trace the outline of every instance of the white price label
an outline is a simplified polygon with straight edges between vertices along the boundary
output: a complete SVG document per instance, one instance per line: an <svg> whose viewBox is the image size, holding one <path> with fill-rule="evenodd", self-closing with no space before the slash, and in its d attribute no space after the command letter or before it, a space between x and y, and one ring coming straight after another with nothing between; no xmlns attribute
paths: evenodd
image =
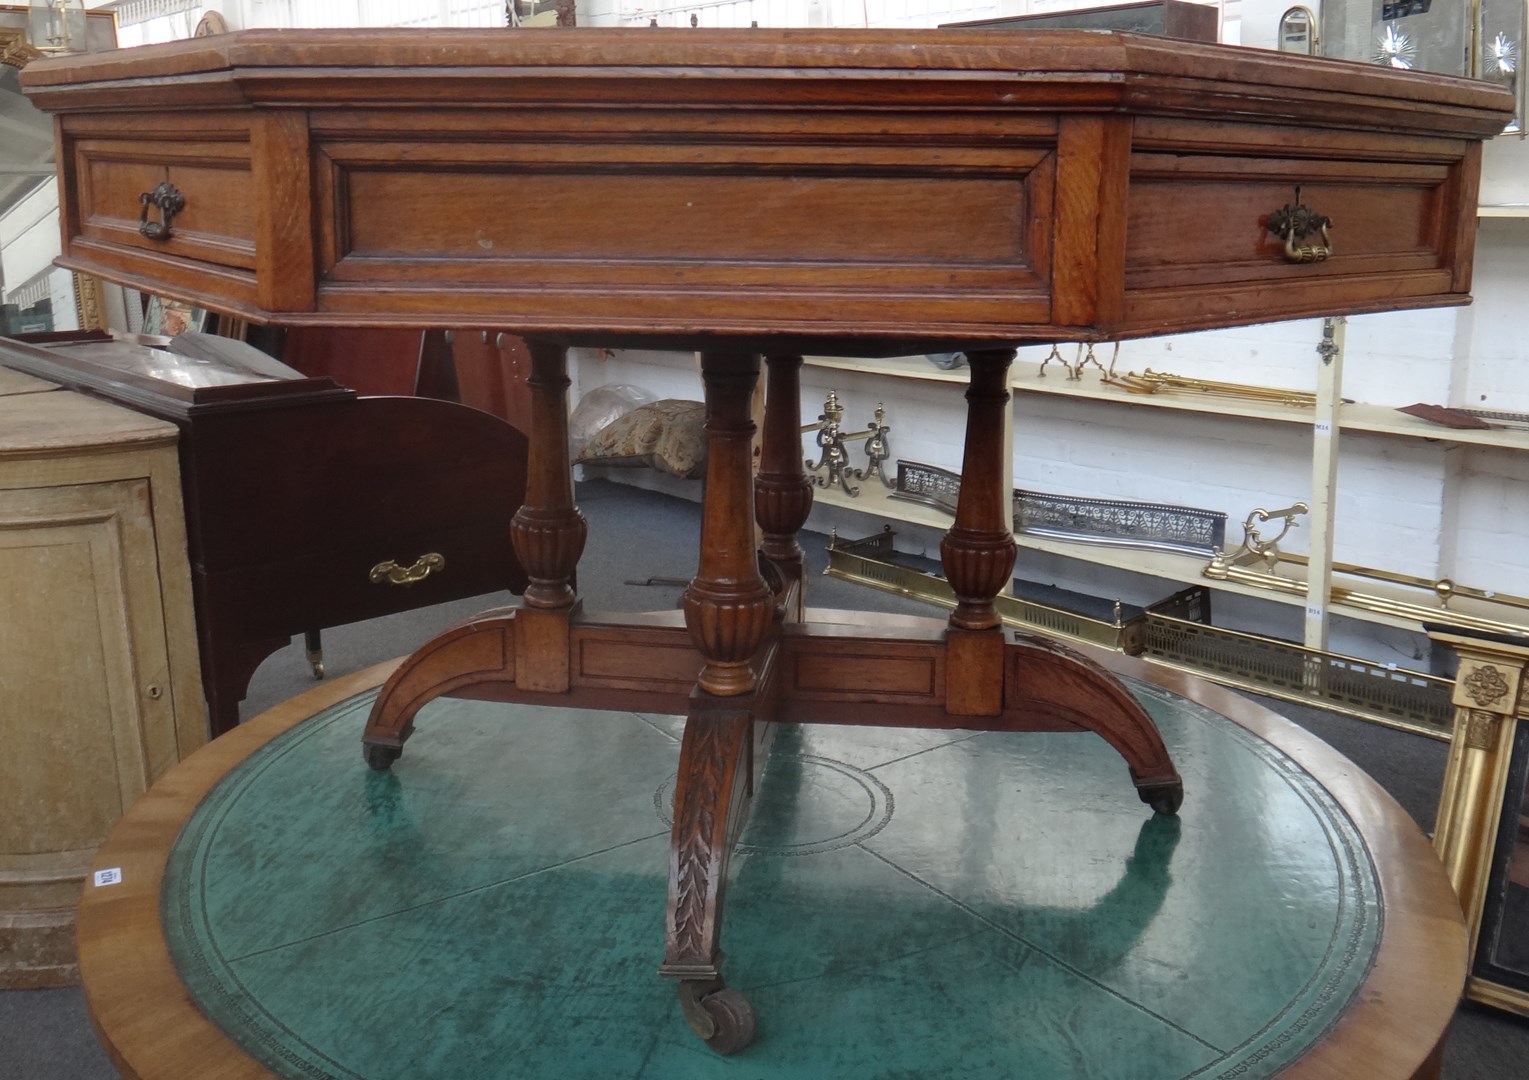
<svg viewBox="0 0 1529 1080"><path fill-rule="evenodd" d="M1308 604L1306 607L1306 615L1308 618L1319 619L1323 617L1325 613L1325 609L1323 605L1317 604Z"/></svg>
<svg viewBox="0 0 1529 1080"><path fill-rule="evenodd" d="M122 873L121 868L110 868L94 872L94 885L98 887L119 884L122 880Z"/></svg>
<svg viewBox="0 0 1529 1080"><path fill-rule="evenodd" d="M1318 420L1314 422L1314 431L1317 436L1331 436L1333 429L1331 422L1324 420Z"/></svg>

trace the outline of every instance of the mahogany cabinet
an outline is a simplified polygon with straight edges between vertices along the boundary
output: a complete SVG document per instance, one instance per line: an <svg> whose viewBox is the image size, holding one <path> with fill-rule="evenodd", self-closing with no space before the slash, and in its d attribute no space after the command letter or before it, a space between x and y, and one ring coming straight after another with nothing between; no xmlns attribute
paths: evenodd
<svg viewBox="0 0 1529 1080"><path fill-rule="evenodd" d="M214 735L233 727L250 677L265 657L299 633L484 593L524 588L525 577L507 541L510 519L521 504L525 485L526 440L522 433L494 416L459 404L422 398L363 397L326 379L290 378L227 368L124 342L99 341L39 348L0 338L0 366L24 371L170 421L180 428L180 461L204 683ZM397 570L373 572L391 561Z"/></svg>

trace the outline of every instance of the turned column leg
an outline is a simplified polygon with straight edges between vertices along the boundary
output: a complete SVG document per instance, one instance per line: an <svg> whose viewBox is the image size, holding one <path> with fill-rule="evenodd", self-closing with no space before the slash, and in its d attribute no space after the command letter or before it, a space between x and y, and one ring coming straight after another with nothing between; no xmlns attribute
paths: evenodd
<svg viewBox="0 0 1529 1080"><path fill-rule="evenodd" d="M587 523L575 505L568 445L568 385L565 347L538 343L530 345L531 371L527 382L531 395L531 428L529 435L527 487L524 502L512 519L511 540L530 581L523 596L526 607L547 610L572 607L576 598L570 582L587 538Z"/></svg>
<svg viewBox="0 0 1529 1080"><path fill-rule="evenodd" d="M574 504L569 448L566 347L537 343L530 345L531 369L527 382L531 395L527 488L524 502L511 521L511 540L529 579L523 597L525 606L517 618L515 638L516 683L524 689L565 693L570 687L569 619L576 608L576 596L571 581L587 537L587 523Z"/></svg>
<svg viewBox="0 0 1529 1080"><path fill-rule="evenodd" d="M997 716L1003 705L1003 635L993 599L1010 581L1017 554L1012 532L1012 494L1005 489L1003 463L1005 414L1010 398L1006 383L1014 350L969 351L970 383L967 393L968 411L960 492L955 521L940 544L942 566L959 602L950 617L947 635L947 711L959 715Z"/></svg>
<svg viewBox="0 0 1529 1080"><path fill-rule="evenodd" d="M687 628L705 662L697 681L702 690L725 698L752 691L757 680L748 662L763 640L774 615L775 599L759 572L753 537L752 422L749 405L759 373L759 356L745 352L702 352L702 371L707 409L708 457L698 572L681 597Z"/></svg>
<svg viewBox="0 0 1529 1080"><path fill-rule="evenodd" d="M968 353L970 384L966 395L968 410L960 493L954 522L943 539L940 548L944 572L959 601L949 620L952 627L968 630L987 630L1001 625L992 600L1010 580L1017 554L1012 531L1012 494L1005 490L1003 463L1005 411L1010 399L1006 381L1014 350L989 350Z"/></svg>
<svg viewBox="0 0 1529 1080"><path fill-rule="evenodd" d="M762 552L782 572L788 594L793 583L797 589L791 617L799 618L803 604L804 556L796 536L807 520L812 504L812 485L805 472L800 419L800 371L803 362L800 356L771 355L766 357L767 380L760 469L755 479L755 517L763 533Z"/></svg>

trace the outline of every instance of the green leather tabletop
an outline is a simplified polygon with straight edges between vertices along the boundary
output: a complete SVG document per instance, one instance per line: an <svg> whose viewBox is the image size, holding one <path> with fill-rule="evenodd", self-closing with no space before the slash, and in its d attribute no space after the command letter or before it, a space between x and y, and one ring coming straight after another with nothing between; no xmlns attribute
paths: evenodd
<svg viewBox="0 0 1529 1080"><path fill-rule="evenodd" d="M1277 750L1211 711L1152 686L1131 683L1162 731L1188 792L1180 818L1155 817L1138 801L1119 756L1094 735L973 733L782 725L733 871L723 934L728 982L746 992L758 1013L759 1039L734 1058L718 1058L688 1032L669 983L659 979L670 803L682 718L439 700L425 709L404 758L388 773L366 768L359 743L371 695L341 703L270 742L233 770L199 807L175 844L161 899L173 959L197 1004L266 1068L290 1078L758 1078L1074 1078L1134 1080L1271 1077L1327 1032L1363 979L1377 947L1382 919L1374 871L1359 833L1323 787Z"/></svg>

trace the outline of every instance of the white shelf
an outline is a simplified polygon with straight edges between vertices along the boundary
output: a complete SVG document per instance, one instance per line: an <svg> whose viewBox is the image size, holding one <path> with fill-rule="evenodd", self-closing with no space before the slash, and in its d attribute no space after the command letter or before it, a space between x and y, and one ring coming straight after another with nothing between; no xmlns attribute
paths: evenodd
<svg viewBox="0 0 1529 1080"><path fill-rule="evenodd" d="M963 366L950 371L939 369L922 356L872 358L817 356L806 356L804 362L805 367L853 372L861 374L919 381L953 383L964 387L968 382L968 370Z"/></svg>
<svg viewBox="0 0 1529 1080"><path fill-rule="evenodd" d="M1478 218L1529 218L1529 203L1514 203L1512 204L1503 204L1483 205L1478 207Z"/></svg>
<svg viewBox="0 0 1529 1080"><path fill-rule="evenodd" d="M1067 380L1065 373L1038 375L1038 364L1015 363L1011 385L1017 395L1040 394L1126 406L1241 417L1271 422L1311 426L1314 418L1313 410L1302 406L1255 402L1226 396L1180 391L1162 391L1153 394L1133 393L1116 384L1102 382L1097 373L1089 369L1080 380ZM1458 429L1432 423L1388 406L1359 403L1341 405L1338 425L1343 432L1363 432L1414 439L1498 447L1529 452L1529 432L1504 429Z"/></svg>
<svg viewBox="0 0 1529 1080"><path fill-rule="evenodd" d="M1017 395L1035 394L1101 402L1118 405L1242 417L1278 422L1311 425L1312 411L1300 406L1257 402L1216 395L1163 391L1151 394L1131 392L1118 384L1102 382L1098 372L1090 368L1077 380L1068 379L1065 370L1051 364L1042 376L1039 363L1016 362L1011 369L1011 387Z"/></svg>

